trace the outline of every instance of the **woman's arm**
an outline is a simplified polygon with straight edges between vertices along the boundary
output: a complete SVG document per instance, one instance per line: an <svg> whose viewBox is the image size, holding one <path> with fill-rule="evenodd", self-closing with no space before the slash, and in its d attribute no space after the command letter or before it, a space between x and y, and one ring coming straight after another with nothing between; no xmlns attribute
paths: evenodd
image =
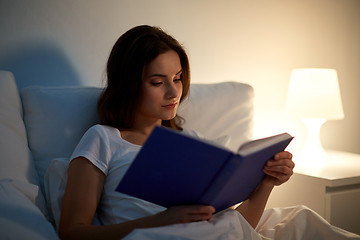
<svg viewBox="0 0 360 240"><path fill-rule="evenodd" d="M193 222L193 221L208 220L212 217L212 213L215 211L213 207L207 206L180 206L170 208L158 214L118 224L103 226L97 226L91 225L97 207L99 203L105 180L105 175L86 158L80 157L70 163L68 171L68 180L63 200L62 211L59 229L59 235L61 239L119 239L125 236L136 228L142 228L155 227L178 223Z"/></svg>
<svg viewBox="0 0 360 240"><path fill-rule="evenodd" d="M268 161L264 168L264 171L267 175L249 199L245 201L240 205L236 208L254 229L256 227L262 215L271 192L274 186L277 186L289 180L289 179L293 173L293 169L295 165L292 160L292 154L288 152L280 152L274 156L274 159Z"/></svg>

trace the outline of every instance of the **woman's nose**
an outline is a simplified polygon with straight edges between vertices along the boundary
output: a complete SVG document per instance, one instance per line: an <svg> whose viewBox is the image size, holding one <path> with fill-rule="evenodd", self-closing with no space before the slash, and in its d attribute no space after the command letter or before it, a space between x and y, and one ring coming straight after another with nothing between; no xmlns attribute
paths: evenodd
<svg viewBox="0 0 360 240"><path fill-rule="evenodd" d="M174 83L169 83L167 86L166 97L169 98L176 98L178 96L179 92Z"/></svg>

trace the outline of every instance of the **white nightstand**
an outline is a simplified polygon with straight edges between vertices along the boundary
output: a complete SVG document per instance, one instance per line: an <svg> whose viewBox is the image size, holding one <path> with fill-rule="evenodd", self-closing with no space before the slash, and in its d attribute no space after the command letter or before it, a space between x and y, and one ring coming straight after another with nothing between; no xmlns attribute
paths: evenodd
<svg viewBox="0 0 360 240"><path fill-rule="evenodd" d="M360 234L360 155L356 154L341 152L329 151L322 163L316 166L317 164L304 166L305 160L294 157L294 162L296 163L295 172L291 179L286 183L274 189L267 204L267 208L280 207L284 207L296 205L305 205L314 210L333 225L355 233Z"/></svg>

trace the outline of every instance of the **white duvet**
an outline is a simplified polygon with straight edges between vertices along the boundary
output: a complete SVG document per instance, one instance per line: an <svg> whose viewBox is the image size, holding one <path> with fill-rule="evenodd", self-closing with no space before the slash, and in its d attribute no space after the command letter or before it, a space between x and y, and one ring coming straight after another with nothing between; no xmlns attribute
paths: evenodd
<svg viewBox="0 0 360 240"><path fill-rule="evenodd" d="M232 209L225 210L214 215L213 220L183 224L177 224L163 227L135 230L126 237L125 240L174 240L191 240L195 239L206 240L255 240L259 239L264 240L274 239L279 240L320 240L324 239L329 240L356 239L360 239L360 236L351 233L331 225L320 216L312 210L304 206L296 206L285 208L274 208L265 210L261 219L255 231L238 212ZM66 183L67 159L57 159L51 164L45 177L45 190L48 203L56 225L57 227L60 217L60 209L62 197Z"/></svg>
<svg viewBox="0 0 360 240"><path fill-rule="evenodd" d="M124 240L136 240L140 239L145 240L190 240L194 239L215 240L267 240L271 239L282 240L307 240L314 239L318 240L327 239L333 240L350 239L360 239L360 236L340 229L331 225L313 211L303 206L298 206L294 207L267 209L264 213L255 231L236 210L228 209L214 215L213 219L209 221L205 221L183 224L177 224L163 227L144 229L137 229L128 235Z"/></svg>

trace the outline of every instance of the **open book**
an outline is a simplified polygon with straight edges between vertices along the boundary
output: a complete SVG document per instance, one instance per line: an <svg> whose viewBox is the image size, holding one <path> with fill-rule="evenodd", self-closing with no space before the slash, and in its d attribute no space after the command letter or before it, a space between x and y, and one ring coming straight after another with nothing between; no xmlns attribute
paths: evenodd
<svg viewBox="0 0 360 240"><path fill-rule="evenodd" d="M265 175L263 171L264 164L277 153L283 151L293 138L293 137L286 133L248 142L241 146L236 153L229 150L170 129L156 127L151 134L115 190L165 207L177 205L198 204L212 205L217 212L248 199Z"/></svg>

